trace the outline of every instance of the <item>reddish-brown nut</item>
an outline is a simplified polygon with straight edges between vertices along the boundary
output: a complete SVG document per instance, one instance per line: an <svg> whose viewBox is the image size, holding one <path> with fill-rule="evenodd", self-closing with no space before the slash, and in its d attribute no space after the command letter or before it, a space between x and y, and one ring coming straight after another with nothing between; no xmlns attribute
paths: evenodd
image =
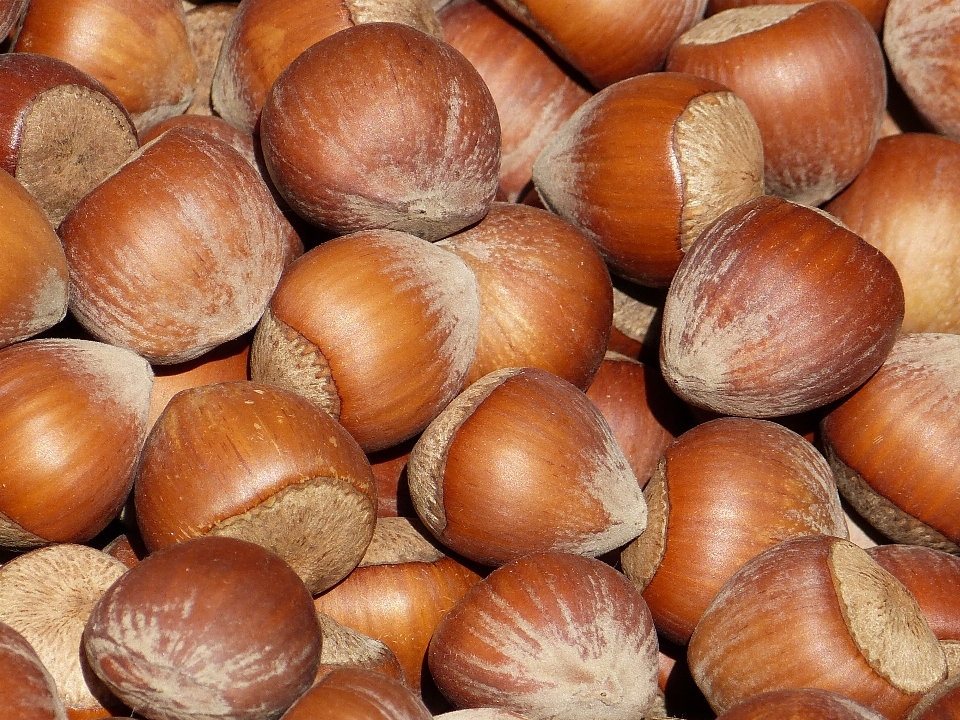
<svg viewBox="0 0 960 720"><path fill-rule="evenodd" d="M490 90L496 104L501 125L502 155L499 178L500 187L510 202L516 202L530 185L534 160L550 137L575 110L590 97L591 92L580 84L535 35L494 6L478 0L457 0L446 5L438 15L446 41L462 53L477 69Z"/></svg>
<svg viewBox="0 0 960 720"><path fill-rule="evenodd" d="M603 416L581 390L549 372L534 368L510 368L489 374L466 389L424 430L411 453L407 470L411 497L418 516L442 543L463 556L487 565L500 565L532 551L559 551L598 556L630 542L645 529L647 512L640 486Z"/></svg>
<svg viewBox="0 0 960 720"><path fill-rule="evenodd" d="M103 594L128 569L121 562L100 551L84 545L59 544L31 551L15 558L0 568L0 620L20 633L32 646L55 682L56 690L70 720L83 720L122 714L124 705L91 672L83 657L82 642L83 629L95 604ZM9 711L4 701L4 713Z"/></svg>
<svg viewBox="0 0 960 720"><path fill-rule="evenodd" d="M889 258L896 268L904 286L905 310L902 332L960 332L960 143L929 133L905 133L881 139L866 166L850 185L826 205L825 209Z"/></svg>
<svg viewBox="0 0 960 720"><path fill-rule="evenodd" d="M335 670L342 667L363 668L380 672L396 680L403 682L403 670L395 653L383 642L365 635L338 622L328 615L318 611L318 616L323 638L320 660L315 683L319 681Z"/></svg>
<svg viewBox="0 0 960 720"><path fill-rule="evenodd" d="M960 674L960 557L927 547L894 543L874 546L867 549L868 554L882 567L902 582L916 599L932 631L939 641L944 652L951 677Z"/></svg>
<svg viewBox="0 0 960 720"><path fill-rule="evenodd" d="M311 685L319 664L322 636L311 596L295 572L277 556L258 545L233 538L200 537L154 552L116 581L94 606L83 632L83 650L92 670L132 709L150 720L275 720Z"/></svg>
<svg viewBox="0 0 960 720"><path fill-rule="evenodd" d="M630 77L657 70L662 67L668 49L679 35L702 19L708 0L589 0L578 4L574 13L572 7L552 0L496 0L499 5L529 27L587 78L594 86L601 88Z"/></svg>
<svg viewBox="0 0 960 720"><path fill-rule="evenodd" d="M709 16L733 8L744 7L750 5L791 4L805 4L811 0L708 0L706 14ZM889 0L846 0L863 14L875 31L879 32L883 24L885 13Z"/></svg>
<svg viewBox="0 0 960 720"><path fill-rule="evenodd" d="M602 413L640 484L644 486L654 472L663 451L690 423L683 404L667 387L658 368L608 350L586 393Z"/></svg>
<svg viewBox="0 0 960 720"><path fill-rule="evenodd" d="M359 232L328 241L306 253L286 270L257 329L251 353L252 379L281 386L305 395L333 415L354 436L366 452L391 447L419 433L460 390L474 356L478 335L480 306L474 274L458 256L415 236L392 230Z"/></svg>
<svg viewBox="0 0 960 720"><path fill-rule="evenodd" d="M610 334L613 309L612 286L607 268L597 249L576 227L547 211L519 204L494 203L485 217L475 225L438 243L461 258L477 277L480 301L480 328L477 349L465 382L467 386L488 373L508 367L539 367L557 375L583 390L590 384L603 358Z"/></svg>
<svg viewBox="0 0 960 720"><path fill-rule="evenodd" d="M885 17L882 42L893 76L916 110L936 131L960 141L960 95L957 91L955 78L960 69L956 48L960 38L960 6L950 0L890 0Z"/></svg>
<svg viewBox="0 0 960 720"><path fill-rule="evenodd" d="M165 119L151 126L139 134L141 143L145 145L172 128L186 126L210 133L226 142L239 152L254 166L258 168L256 141L254 135L239 129L217 116L197 114L184 114Z"/></svg>
<svg viewBox="0 0 960 720"><path fill-rule="evenodd" d="M407 485L406 467L410 453L417 438L415 437L393 447L367 454L377 486L378 517L415 517L415 512L410 503Z"/></svg>
<svg viewBox="0 0 960 720"><path fill-rule="evenodd" d="M846 525L832 473L823 456L804 438L778 424L762 420L728 417L706 422L682 434L665 451L659 466L645 489L648 508L648 529L622 551L621 566L643 593L661 635L678 644L687 644L698 621L724 583L742 566L765 549L790 538L818 534L847 537Z"/></svg>
<svg viewBox="0 0 960 720"><path fill-rule="evenodd" d="M197 83L197 68L187 34L183 4L178 0L31 0L13 48L15 52L31 52L56 57L69 63L99 80L116 94L130 114L137 128L142 129L166 117L184 112L191 100Z"/></svg>
<svg viewBox="0 0 960 720"><path fill-rule="evenodd" d="M667 70L693 73L722 83L743 99L756 120L762 136L766 191L809 206L822 204L853 180L867 161L879 137L887 97L886 74L883 53L878 36L860 12L842 0L821 0L801 5L757 5L737 8L712 16L683 34L671 48L666 65Z"/></svg>
<svg viewBox="0 0 960 720"><path fill-rule="evenodd" d="M422 693L421 673L430 639L442 617L480 578L477 573L439 550L405 517L379 519L369 547L359 564L342 582L315 598L316 609L349 627L386 644L400 661L406 685L418 695Z"/></svg>
<svg viewBox="0 0 960 720"><path fill-rule="evenodd" d="M26 11L30 0L0 0L0 39L4 40L8 38L12 30L14 30Z"/></svg>
<svg viewBox="0 0 960 720"><path fill-rule="evenodd" d="M0 169L0 211L4 220L0 225L0 348L29 338L53 327L66 317L69 295L67 260L61 243L42 208L14 177Z"/></svg>
<svg viewBox="0 0 960 720"><path fill-rule="evenodd" d="M67 720L66 709L58 693L55 681L30 643L17 631L5 623L0 623L0 695L4 703L4 711L19 720Z"/></svg>
<svg viewBox="0 0 960 720"><path fill-rule="evenodd" d="M668 292L664 310L660 355L664 377L676 393L691 404L725 414L767 418L797 414L828 404L857 388L880 367L896 340L905 310L901 281L892 263L881 253L822 212L769 195L744 204L724 214L704 232L684 258Z"/></svg>
<svg viewBox="0 0 960 720"><path fill-rule="evenodd" d="M241 129L253 131L258 123L261 111L270 88L284 69L299 55L315 43L341 30L364 23L390 21L404 23L442 40L442 34L437 17L427 0L316 0L306 3L295 0L246 0L237 9L223 39L212 82L211 101L216 113Z"/></svg>
<svg viewBox="0 0 960 720"><path fill-rule="evenodd" d="M955 553L960 549L960 519L952 508L960 494L960 480L955 469L960 465L960 441L955 430L960 412L960 334L904 334L897 341L882 367L859 389L830 412L822 423L821 436L841 493L861 516L894 542L923 545Z"/></svg>
<svg viewBox="0 0 960 720"><path fill-rule="evenodd" d="M667 287L683 255L706 226L724 211L763 194L763 163L760 133L746 105L737 95L712 80L679 73L660 72L633 77L602 90L580 106L549 141L534 163L533 182L546 207L578 226L595 243L615 274L644 285Z"/></svg>
<svg viewBox="0 0 960 720"><path fill-rule="evenodd" d="M723 712L753 696L773 690L808 687L837 692L871 708L892 720L903 719L918 699L946 677L947 667L942 650L911 593L862 549L847 540L822 534L786 540L758 554L729 579L706 611L690 639L687 657L693 677L717 714Z"/></svg>
<svg viewBox="0 0 960 720"><path fill-rule="evenodd" d="M130 492L137 458L146 435L152 376L148 363L128 350L90 341L66 339L31 339L0 350L0 433L5 461L0 465L0 547L24 549L52 542L84 542L93 538L115 518Z"/></svg>
<svg viewBox="0 0 960 720"><path fill-rule="evenodd" d="M411 26L393 22L377 22L353 26L319 41L298 56L271 87L261 115L260 138L266 164L279 192L294 210L313 223L338 233L378 228L399 229L430 240L440 239L484 217L496 193L501 152L499 123L495 103L477 70L453 47Z"/></svg>
<svg viewBox="0 0 960 720"><path fill-rule="evenodd" d="M158 365L185 362L249 331L259 321L274 291L288 256L292 227L280 211L260 175L240 153L211 134L181 127L163 134L75 205L58 230L67 255L71 282L71 310L84 327L99 339L132 349Z"/></svg>
<svg viewBox="0 0 960 720"><path fill-rule="evenodd" d="M281 720L430 720L432 715L419 698L399 681L376 671L360 668L340 668L327 675L298 699L283 716Z"/></svg>
<svg viewBox="0 0 960 720"><path fill-rule="evenodd" d="M119 99L98 80L59 59L33 53L20 52L0 54L0 86L2 94L0 105L0 167L14 176L40 204L51 223L56 226L77 201L118 168L138 147L137 135L129 116Z"/></svg>
<svg viewBox="0 0 960 720"><path fill-rule="evenodd" d="M429 648L428 664L437 685L457 708L494 707L513 711L531 720L600 720L645 717L644 712L655 702L657 690L657 637L645 602L627 578L600 560L562 553L533 553L502 566L475 585L440 622Z"/></svg>
<svg viewBox="0 0 960 720"><path fill-rule="evenodd" d="M375 485L369 463L354 439L336 420L299 394L278 387L237 380L186 389L172 398L152 429L140 454L134 488L137 524L146 546L151 552L200 535L232 537L253 541L276 553L297 572L313 595L341 581L360 561L372 537L376 518Z"/></svg>
<svg viewBox="0 0 960 720"><path fill-rule="evenodd" d="M883 720L883 716L871 709L839 693L812 688L797 688L771 691L754 696L736 705L717 716L717 720L775 720L788 718L792 720Z"/></svg>

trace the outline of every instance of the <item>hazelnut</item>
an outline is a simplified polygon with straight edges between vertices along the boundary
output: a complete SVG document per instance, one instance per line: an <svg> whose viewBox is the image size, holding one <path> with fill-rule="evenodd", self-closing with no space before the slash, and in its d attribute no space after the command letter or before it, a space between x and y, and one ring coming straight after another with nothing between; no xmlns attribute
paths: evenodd
<svg viewBox="0 0 960 720"><path fill-rule="evenodd" d="M859 387L880 367L897 338L904 312L903 288L895 268L884 255L823 212L768 195L731 209L706 229L682 261L665 300L660 351L663 374L673 391L691 404L724 414L769 418L797 414L826 405Z"/></svg>
<svg viewBox="0 0 960 720"><path fill-rule="evenodd" d="M584 390L596 374L608 343L613 313L612 288L609 273L599 252L576 227L547 211L517 204L495 203L479 223L438 243L462 259L477 278L480 302L480 322L477 349L465 382L467 386L490 372L509 367L538 367L549 371Z"/></svg>
<svg viewBox="0 0 960 720"><path fill-rule="evenodd" d="M295 211L314 224L340 234L378 228L401 230L431 240L439 239L483 218L495 196L500 160L500 129L495 103L477 70L453 47L406 24L378 21L347 28L312 45L284 70L270 89L261 115L260 134L265 163L281 195Z"/></svg>
<svg viewBox="0 0 960 720"><path fill-rule="evenodd" d="M476 279L464 262L452 253L422 239L399 231L378 230L354 233L330 240L312 249L287 268L256 331L251 352L251 376L255 381L278 385L302 394L336 417L366 452L392 447L418 434L461 389L476 350L480 310Z"/></svg>
<svg viewBox="0 0 960 720"><path fill-rule="evenodd" d="M6 711L20 720L67 720L66 710L57 690L55 681L30 643L18 632L8 625L0 622L0 695L4 700Z"/></svg>
<svg viewBox="0 0 960 720"><path fill-rule="evenodd" d="M839 693L812 688L794 688L771 691L754 696L734 706L718 716L718 720L768 720L772 718L789 718L793 720L883 720L883 716L871 709Z"/></svg>
<svg viewBox="0 0 960 720"><path fill-rule="evenodd" d="M336 669L344 667L357 667L380 672L396 680L403 682L403 671L396 655L385 643L365 635L338 622L324 613L318 611L318 620L321 628L323 640L318 670L315 683Z"/></svg>
<svg viewBox="0 0 960 720"><path fill-rule="evenodd" d="M325 590L344 578L359 563L374 531L376 499L374 482L367 458L349 433L329 415L298 394L281 388L244 381L211 384L183 390L171 399L153 427L141 452L134 487L137 524L147 548L152 552L193 537L208 535L240 538L261 544L284 559L300 576L312 594Z"/></svg>
<svg viewBox="0 0 960 720"><path fill-rule="evenodd" d="M960 460L960 444L954 431L960 403L960 364L960 334L921 333L901 335L878 371L860 388L827 414L820 429L826 455L835 474L840 492L863 518L894 542L929 546L953 553L960 551L960 522L947 500L959 491L956 469Z"/></svg>
<svg viewBox="0 0 960 720"><path fill-rule="evenodd" d="M670 49L666 70L692 73L718 81L742 98L758 124L763 145L765 191L807 205L821 205L855 178L867 161L879 137L887 96L886 74L883 51L876 33L860 12L842 0L821 0L800 5L757 5L731 9L710 17L681 35Z"/></svg>
<svg viewBox="0 0 960 720"><path fill-rule="evenodd" d="M513 711L530 720L624 719L641 717L657 698L657 637L646 605L636 588L623 575L601 561L572 554L535 552L507 563L476 584L441 621L429 646L428 665L440 689L457 708L493 707Z"/></svg>
<svg viewBox="0 0 960 720"><path fill-rule="evenodd" d="M328 674L299 698L283 716L282 720L430 720L432 715L419 698L400 682L379 672L362 668L339 668Z"/></svg>
<svg viewBox="0 0 960 720"><path fill-rule="evenodd" d="M411 453L407 470L411 497L418 516L439 541L457 553L486 565L499 565L531 552L551 550L597 556L630 542L645 529L647 512L640 486L600 411L579 389L551 373L535 368L509 368L486 375L454 399L420 436Z"/></svg>
<svg viewBox="0 0 960 720"><path fill-rule="evenodd" d="M275 720L312 684L319 662L322 638L312 599L296 573L277 556L258 545L231 537L200 537L154 552L112 584L93 608L83 632L83 650L92 670L132 709L150 720Z"/></svg>
<svg viewBox="0 0 960 720"><path fill-rule="evenodd" d="M763 162L758 128L742 99L718 83L690 75L660 72L633 77L606 88L581 105L544 147L533 167L533 182L546 207L578 226L595 243L615 274L642 285L667 287L683 255L706 226L724 211L762 194Z"/></svg>

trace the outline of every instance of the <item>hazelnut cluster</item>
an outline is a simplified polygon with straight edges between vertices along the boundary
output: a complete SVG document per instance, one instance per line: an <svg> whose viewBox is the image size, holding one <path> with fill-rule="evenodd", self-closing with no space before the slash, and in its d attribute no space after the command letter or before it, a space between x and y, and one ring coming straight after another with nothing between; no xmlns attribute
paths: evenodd
<svg viewBox="0 0 960 720"><path fill-rule="evenodd" d="M70 0L0 0L0 713L25 720L645 720L933 720L960 715L960 126L960 0Z"/></svg>

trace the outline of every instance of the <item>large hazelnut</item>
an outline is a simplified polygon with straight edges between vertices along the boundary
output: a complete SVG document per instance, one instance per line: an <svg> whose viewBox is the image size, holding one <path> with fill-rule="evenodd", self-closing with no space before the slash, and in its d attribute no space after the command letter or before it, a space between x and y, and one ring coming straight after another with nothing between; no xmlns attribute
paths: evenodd
<svg viewBox="0 0 960 720"><path fill-rule="evenodd" d="M275 720L312 684L319 662L322 638L312 599L296 573L277 556L256 544L232 538L205 537L189 540L153 553L113 583L93 608L83 633L83 649L91 668L127 706L150 720Z"/></svg>
<svg viewBox="0 0 960 720"><path fill-rule="evenodd" d="M476 279L470 269L454 254L420 238L399 231L379 230L353 233L316 246L287 268L257 329L251 353L251 375L254 380L282 386L305 395L337 418L367 452L391 447L419 433L461 389L476 350L480 310Z"/></svg>
<svg viewBox="0 0 960 720"><path fill-rule="evenodd" d="M629 542L645 529L647 512L640 486L600 411L579 389L549 372L535 368L510 368L489 374L472 385L447 406L417 440L407 466L410 494L417 513L429 530L445 545L465 557L487 565L498 565L531 552L552 550L598 556Z"/></svg>
<svg viewBox="0 0 960 720"><path fill-rule="evenodd" d="M599 560L563 553L532 553L502 566L475 585L440 622L429 647L428 663L437 685L457 708L494 707L513 711L531 720L623 720L640 717L655 702L657 687L657 638L647 606L636 588L623 575Z"/></svg>
<svg viewBox="0 0 960 720"><path fill-rule="evenodd" d="M325 590L346 576L359 562L373 534L376 512L375 486L368 460L350 434L329 415L296 392L244 380L189 388L172 397L150 432L139 459L134 489L137 525L148 550L154 551L199 535L234 537L256 542L276 553L296 570L312 594Z"/></svg>
<svg viewBox="0 0 960 720"><path fill-rule="evenodd" d="M834 471L840 492L860 515L889 538L897 542L929 546L949 552L960 552L960 522L950 500L960 492L960 481L955 470L960 462L960 442L955 431L960 401L960 334L907 334L900 337L881 367L865 384L836 407L822 420L821 435L827 457Z"/></svg>
<svg viewBox="0 0 960 720"><path fill-rule="evenodd" d="M476 69L455 49L430 35L398 22L360 24L335 33L307 49L277 78L266 99L261 118L260 133L265 162L279 192L296 212L315 224L338 233L377 228L400 230L434 241L483 218L496 194L500 157L500 127L493 98Z"/></svg>
<svg viewBox="0 0 960 720"><path fill-rule="evenodd" d="M146 434L152 375L148 363L130 351L97 342L68 339L31 339L0 350L0 432L5 458L0 468L0 546L23 549L53 542L85 542L92 539L116 517L130 492L137 459Z"/></svg>
<svg viewBox="0 0 960 720"><path fill-rule="evenodd" d="M211 134L180 127L164 133L79 202L58 229L67 255L71 281L71 310L84 327L99 339L132 349L158 365L186 362L253 328L265 310L287 259L292 228L276 205L260 175L237 150Z"/></svg>
<svg viewBox="0 0 960 720"><path fill-rule="evenodd" d="M664 378L677 394L692 404L724 414L754 417L780 417L805 412L839 399L865 382L881 365L897 338L904 312L903 288L895 268L883 254L822 212L769 195L744 204L725 213L703 233L681 263L665 300L660 355Z"/></svg>
<svg viewBox="0 0 960 720"><path fill-rule="evenodd" d="M615 274L644 285L667 286L685 252L713 219L732 207L763 194L763 163L759 130L745 104L737 95L711 80L678 73L650 73L618 82L591 97L556 131L535 161L532 178L545 206L581 228L599 249Z"/></svg>
<svg viewBox="0 0 960 720"><path fill-rule="evenodd" d="M756 5L731 9L710 17L683 34L672 46L666 64L667 70L702 75L723 84L743 99L758 124L762 138L766 191L809 206L822 204L853 180L867 161L879 137L887 96L886 73L883 53L877 35L861 13L842 0L821 0L799 5Z"/></svg>

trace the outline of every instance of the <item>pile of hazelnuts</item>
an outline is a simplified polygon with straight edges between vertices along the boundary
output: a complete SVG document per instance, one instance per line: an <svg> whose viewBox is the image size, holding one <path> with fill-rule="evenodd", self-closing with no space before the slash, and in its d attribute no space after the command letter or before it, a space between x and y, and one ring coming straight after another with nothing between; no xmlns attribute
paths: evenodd
<svg viewBox="0 0 960 720"><path fill-rule="evenodd" d="M0 714L30 720L138 717L148 720L763 720L929 720L960 716L960 138L960 0L240 0L0 0L0 497Z"/></svg>

